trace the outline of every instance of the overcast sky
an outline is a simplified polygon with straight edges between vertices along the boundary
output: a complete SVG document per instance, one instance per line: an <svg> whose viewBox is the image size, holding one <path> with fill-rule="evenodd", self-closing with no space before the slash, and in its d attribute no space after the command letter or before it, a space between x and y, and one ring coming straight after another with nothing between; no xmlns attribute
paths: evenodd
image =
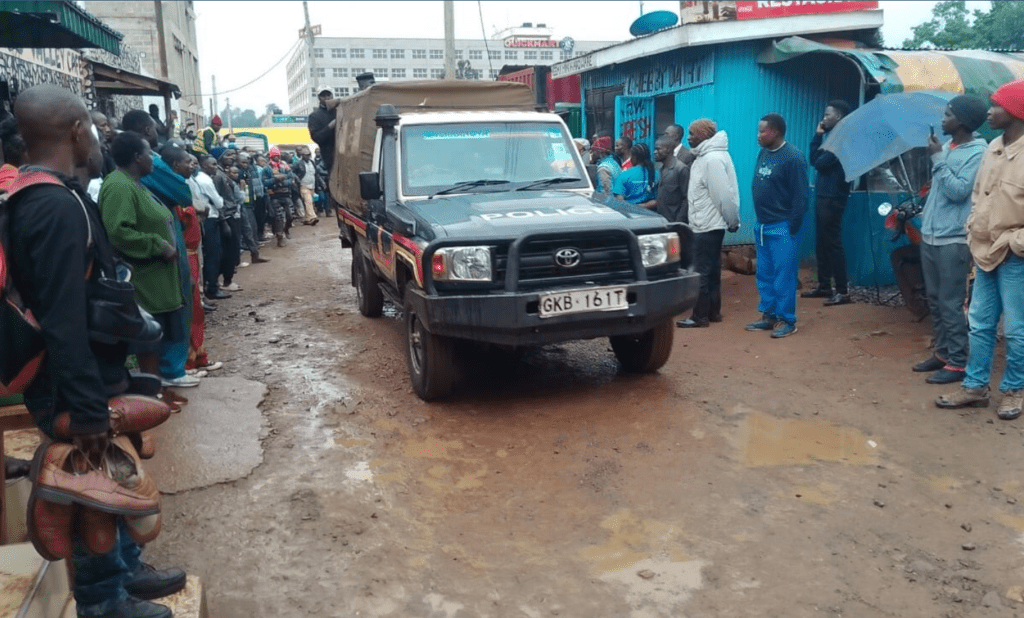
<svg viewBox="0 0 1024 618"><path fill-rule="evenodd" d="M222 110L228 97L233 107L250 108L261 114L268 103L275 103L286 112L288 99L285 65L298 41L298 32L304 23L302 2L296 1L247 2L200 0L195 2L204 103L208 107L212 91L211 76L217 76L218 105ZM556 39L568 36L578 40L619 41L630 38L628 26L640 13L641 3L645 13L660 10L679 11L679 1L528 1L455 1L455 37L460 38L488 38L497 30L524 22L545 23L552 28ZM443 4L441 0L421 1L310 1L309 8L311 25L321 25L323 36L398 38L422 37L443 38ZM889 46L897 46L910 36L912 27L929 19L934 1L885 1L879 4L885 11L884 39ZM990 2L967 2L971 8L987 8Z"/></svg>

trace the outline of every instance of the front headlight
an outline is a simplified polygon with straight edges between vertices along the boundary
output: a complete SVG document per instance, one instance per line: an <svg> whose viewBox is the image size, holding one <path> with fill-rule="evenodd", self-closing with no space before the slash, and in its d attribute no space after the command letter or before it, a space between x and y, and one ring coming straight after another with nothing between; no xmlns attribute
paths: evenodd
<svg viewBox="0 0 1024 618"><path fill-rule="evenodd" d="M492 281L493 275L491 248L487 246L472 246L470 247L449 247L438 249L434 254L432 260L432 273L434 281Z"/></svg>
<svg viewBox="0 0 1024 618"><path fill-rule="evenodd" d="M644 267L649 268L680 261L680 241L677 233L669 233L652 234L637 236Z"/></svg>

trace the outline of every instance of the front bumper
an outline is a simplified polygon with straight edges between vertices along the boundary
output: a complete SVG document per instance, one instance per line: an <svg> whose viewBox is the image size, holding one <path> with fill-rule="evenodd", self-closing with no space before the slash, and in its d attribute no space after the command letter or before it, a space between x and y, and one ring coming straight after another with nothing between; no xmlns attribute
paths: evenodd
<svg viewBox="0 0 1024 618"><path fill-rule="evenodd" d="M630 300L628 309L609 312L591 312L544 318L540 318L536 311L539 295L550 290L515 293L508 292L468 295L427 295L423 290L410 286L405 292L413 307L432 334L501 345L533 345L610 336L639 334L694 307L699 293L699 275L691 271L683 271L680 275L662 280L634 282L625 286Z"/></svg>

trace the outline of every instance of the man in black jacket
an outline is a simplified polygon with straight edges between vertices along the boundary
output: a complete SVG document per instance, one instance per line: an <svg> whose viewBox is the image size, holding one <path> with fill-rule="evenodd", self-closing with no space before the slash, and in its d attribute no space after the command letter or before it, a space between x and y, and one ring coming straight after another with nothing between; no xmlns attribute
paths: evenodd
<svg viewBox="0 0 1024 618"><path fill-rule="evenodd" d="M322 89L318 95L319 105L308 117L307 127L312 139L320 148L328 178L332 171L335 148L335 133L337 108L341 99L333 99L333 92L329 89Z"/></svg>
<svg viewBox="0 0 1024 618"><path fill-rule="evenodd" d="M815 136L811 141L809 161L817 172L815 184L816 254L818 277L817 289L800 293L803 298L825 298L824 306L833 306L851 303L849 296L845 254L842 242L842 218L846 207L850 184L846 180L842 165L834 154L821 148L830 131L850 112L850 106L844 100L833 100L826 106L824 115L817 127ZM835 283L834 293L832 287L833 279Z"/></svg>
<svg viewBox="0 0 1024 618"><path fill-rule="evenodd" d="M47 85L32 87L20 94L14 108L19 128L26 143L28 164L59 179L64 185L44 184L27 187L8 201L12 280L41 326L47 352L45 367L25 394L25 403L42 432L52 435L54 419L59 412L70 412L70 430L75 444L86 454L97 457L108 448L110 419L107 399L128 389L129 377L125 367L127 344L101 344L90 340L87 324L87 270L99 271L96 261L111 273L113 251L95 203L87 196L75 174L84 167L93 177L101 172L102 157L88 109L71 91ZM171 618L168 607L144 601L178 591L185 585L185 573L179 570L156 571L139 561L140 548L131 539L119 517L118 541L109 553L95 556L77 539L73 550L74 574L73 589L79 617Z"/></svg>

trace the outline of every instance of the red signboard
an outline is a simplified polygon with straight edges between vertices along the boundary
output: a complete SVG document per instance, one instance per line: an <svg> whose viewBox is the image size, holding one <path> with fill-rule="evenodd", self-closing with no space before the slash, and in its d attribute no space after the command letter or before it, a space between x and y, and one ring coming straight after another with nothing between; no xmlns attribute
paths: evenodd
<svg viewBox="0 0 1024 618"><path fill-rule="evenodd" d="M736 16L738 20L770 18L797 15L834 13L878 9L878 1L750 1L736 0Z"/></svg>

